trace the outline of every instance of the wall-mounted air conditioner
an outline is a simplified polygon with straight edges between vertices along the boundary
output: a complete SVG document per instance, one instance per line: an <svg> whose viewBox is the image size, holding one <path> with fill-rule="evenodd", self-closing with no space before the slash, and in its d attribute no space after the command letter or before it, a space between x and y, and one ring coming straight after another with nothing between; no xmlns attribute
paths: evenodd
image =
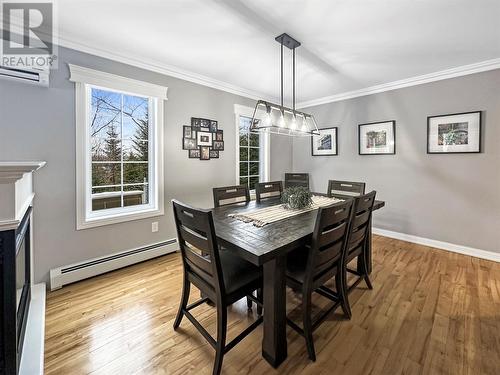
<svg viewBox="0 0 500 375"><path fill-rule="evenodd" d="M4 66L0 66L0 78L6 78L31 83L42 86L49 86L49 75L50 71L48 69L44 70L40 69L25 69L13 68Z"/></svg>

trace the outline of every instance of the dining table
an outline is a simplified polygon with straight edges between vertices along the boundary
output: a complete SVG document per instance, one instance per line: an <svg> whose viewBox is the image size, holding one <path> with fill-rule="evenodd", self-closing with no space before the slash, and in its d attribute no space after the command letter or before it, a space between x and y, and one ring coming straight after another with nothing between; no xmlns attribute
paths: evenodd
<svg viewBox="0 0 500 375"><path fill-rule="evenodd" d="M262 355L275 369L287 358L286 319L286 262L288 253L307 244L311 240L317 214L317 209L295 215L260 227L237 219L233 215L244 214L262 208L281 204L280 197L263 200L257 203L254 199L248 202L222 206L214 208L212 213L218 241L221 246L253 264L263 268L263 330ZM368 272L371 272L371 222L370 233L365 259L360 259L367 264ZM374 210L378 210L385 205L384 201L376 200L374 204ZM358 262L359 271L363 265ZM319 193L312 194L323 195Z"/></svg>

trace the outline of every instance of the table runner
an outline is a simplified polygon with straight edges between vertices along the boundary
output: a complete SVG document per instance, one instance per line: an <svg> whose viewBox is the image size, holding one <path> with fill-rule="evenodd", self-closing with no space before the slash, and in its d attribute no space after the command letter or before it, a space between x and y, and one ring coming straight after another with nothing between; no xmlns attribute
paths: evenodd
<svg viewBox="0 0 500 375"><path fill-rule="evenodd" d="M242 213L227 215L244 222L250 222L257 227L262 227L268 224L307 212L311 211L323 206L326 206L343 201L342 199L334 198L330 198L323 196L312 196L313 204L309 207L302 209L290 209L284 208L282 204L276 205Z"/></svg>

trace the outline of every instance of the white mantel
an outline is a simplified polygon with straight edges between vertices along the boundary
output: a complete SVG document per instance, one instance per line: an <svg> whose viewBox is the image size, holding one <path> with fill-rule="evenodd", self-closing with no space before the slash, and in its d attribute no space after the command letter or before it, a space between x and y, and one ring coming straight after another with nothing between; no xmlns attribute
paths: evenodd
<svg viewBox="0 0 500 375"><path fill-rule="evenodd" d="M15 229L19 224L26 211L31 204L34 196L32 176L33 172L45 166L46 162L42 161L0 161L0 231L4 230Z"/></svg>

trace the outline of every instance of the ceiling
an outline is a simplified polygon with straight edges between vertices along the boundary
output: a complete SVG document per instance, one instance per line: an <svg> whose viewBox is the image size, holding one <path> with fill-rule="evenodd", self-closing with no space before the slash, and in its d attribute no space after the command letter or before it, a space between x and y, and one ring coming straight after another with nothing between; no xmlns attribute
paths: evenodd
<svg viewBox="0 0 500 375"><path fill-rule="evenodd" d="M175 72L199 82L256 97L275 98L279 95L279 45L273 39L284 31L303 43L297 50L297 102L303 102L493 59L500 58L500 30L497 23L500 12L500 0L278 0L147 0L65 0L57 2L59 37L61 44L85 50L95 51ZM287 77L291 71L291 61L286 55ZM285 89L288 93L291 87L287 80Z"/></svg>

